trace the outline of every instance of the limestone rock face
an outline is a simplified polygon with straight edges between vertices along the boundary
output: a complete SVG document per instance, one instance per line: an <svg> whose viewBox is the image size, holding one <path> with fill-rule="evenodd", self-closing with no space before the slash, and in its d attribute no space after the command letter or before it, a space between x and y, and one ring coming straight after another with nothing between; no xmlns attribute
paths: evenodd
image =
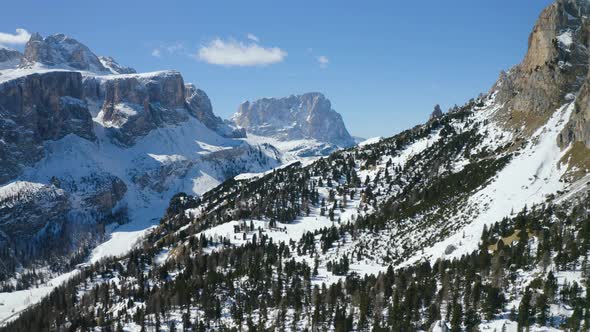
<svg viewBox="0 0 590 332"><path fill-rule="evenodd" d="M575 111L566 127L561 134L558 143L563 147L575 142L583 142L587 148L590 148L590 73L588 73L588 65L586 61L585 65L586 75L580 74L577 79L581 81L582 85L578 94L572 93L567 96L570 98L576 98ZM580 0L569 4L572 8L569 10L579 14L576 16L580 23L580 31L573 35L572 44L577 44L581 47L587 47L590 43L590 22L587 17L590 13L590 3ZM588 51L585 56L588 57Z"/></svg>
<svg viewBox="0 0 590 332"><path fill-rule="evenodd" d="M190 84L185 85L181 74L175 71L162 71L152 73L98 76L90 76L83 79L84 96L90 105L91 112L111 133L113 138L123 145L130 146L154 129L187 121L189 116L193 116L210 129L225 137L232 138L238 138L245 137L245 133L232 127L214 114L211 103L206 93Z"/></svg>
<svg viewBox="0 0 590 332"><path fill-rule="evenodd" d="M523 117L528 117L529 121L525 125L536 123L531 118L545 119L564 103L568 94L579 90L588 72L590 29L587 19L588 9L584 1L560 0L547 7L541 14L529 38L528 51L522 63L501 76L495 88L498 92L497 100L504 105L504 110L514 116L514 113L524 113Z"/></svg>
<svg viewBox="0 0 590 332"><path fill-rule="evenodd" d="M496 99L503 107L498 116L504 120L506 125L516 131L524 130L525 134L531 134L541 125L559 108L566 103L576 100L576 108L574 113L558 139L558 144L563 147L573 142L583 142L590 147L590 78L589 74L590 46L590 2L583 0L557 0L542 12L529 38L527 54L522 62L507 72L503 72L493 89L497 94Z"/></svg>
<svg viewBox="0 0 590 332"><path fill-rule="evenodd" d="M148 74L128 75L115 76L104 79L99 77L85 80L85 91L89 99L102 104L101 111L101 119L104 125L110 128L114 137L121 143L125 145L132 145L140 137L144 136L152 130L167 124L176 124L187 120L187 113L183 111L185 105L184 82L182 76L176 71L167 71Z"/></svg>
<svg viewBox="0 0 590 332"><path fill-rule="evenodd" d="M35 32L25 46L24 57L22 65L26 67L31 65L38 64L49 67L67 68L102 73L109 73L108 69L104 67L99 58L86 46L74 39L63 34L56 34L44 38L39 34Z"/></svg>
<svg viewBox="0 0 590 332"><path fill-rule="evenodd" d="M341 115L332 109L330 101L321 93L309 93L301 95L279 98L267 98L241 104L237 112L232 117L233 122L250 133L261 136L267 136L282 140L315 139L319 141L330 143L342 147L347 147L355 144L344 124Z"/></svg>
<svg viewBox="0 0 590 332"><path fill-rule="evenodd" d="M105 215L110 213L115 209L117 204L122 200L127 190L126 184L119 178L110 174L98 174L85 180L82 185L88 193L83 195L83 201L88 208L92 209L101 214Z"/></svg>
<svg viewBox="0 0 590 332"><path fill-rule="evenodd" d="M0 183L4 182L18 174L23 165L30 165L39 160L44 156L42 143L47 140L56 140L70 134L76 135L89 140L94 140L93 123L91 115L86 104L82 99L83 94L81 75L75 72L50 72L41 74L33 74L5 82L0 84Z"/></svg>
<svg viewBox="0 0 590 332"><path fill-rule="evenodd" d="M186 100L189 107L190 113L198 119L204 124L209 127L217 125L221 120L213 114L213 110L211 102L209 98L206 93L202 90L197 88L191 84L186 84L185 89Z"/></svg>

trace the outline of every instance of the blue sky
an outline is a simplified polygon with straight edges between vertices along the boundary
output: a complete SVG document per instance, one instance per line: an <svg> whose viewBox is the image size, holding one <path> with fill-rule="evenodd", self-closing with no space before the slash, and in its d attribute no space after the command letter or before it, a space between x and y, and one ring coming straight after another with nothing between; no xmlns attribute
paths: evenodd
<svg viewBox="0 0 590 332"><path fill-rule="evenodd" d="M365 137L388 136L425 121L437 102L446 109L454 104L461 104L491 87L500 71L520 62L526 50L528 36L539 13L550 0L442 1L208 1L58 1L20 1L4 2L0 22L0 32L13 33L18 27L44 35L61 32L78 39L98 54L112 56L122 64L144 71L178 69L187 82L193 82L209 94L216 114L228 118L242 101L266 97L277 97L313 91L323 92L332 102L333 108L342 114L351 134ZM17 49L23 45L8 45Z"/></svg>

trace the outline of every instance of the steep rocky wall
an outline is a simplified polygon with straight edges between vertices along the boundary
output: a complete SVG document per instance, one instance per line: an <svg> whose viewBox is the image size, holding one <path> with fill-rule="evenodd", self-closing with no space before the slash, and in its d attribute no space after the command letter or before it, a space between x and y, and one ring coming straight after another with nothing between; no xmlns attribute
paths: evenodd
<svg viewBox="0 0 590 332"><path fill-rule="evenodd" d="M181 111L185 105L184 82L181 75L176 72L165 72L151 76L133 75L127 75L101 80L98 86L94 80L85 80L85 91L89 99L99 99L102 103L102 121L111 131L115 138L124 145L133 145L138 138L144 136L152 130L167 124L175 124L187 120L187 113Z"/></svg>
<svg viewBox="0 0 590 332"><path fill-rule="evenodd" d="M266 98L251 102L246 102L240 105L238 112L231 118L237 125L256 135L269 136L284 140L293 140L311 138L341 146L354 146L354 141L346 129L341 116L331 108L331 102L321 93L308 93L303 95L280 98Z"/></svg>
<svg viewBox="0 0 590 332"><path fill-rule="evenodd" d="M74 39L63 34L56 34L43 38L39 33L34 33L25 46L24 57L22 64L24 66L29 66L35 64L39 64L51 67L68 67L73 69L105 73L109 71L102 64L100 60L88 47Z"/></svg>
<svg viewBox="0 0 590 332"><path fill-rule="evenodd" d="M85 102L82 101L82 82L80 73L70 72L50 72L41 74L33 74L5 82L0 85L0 184L16 176L20 171L22 165L29 165L41 159L44 155L42 143L46 140L57 140L69 134L74 134L89 140L95 140L92 118Z"/></svg>
<svg viewBox="0 0 590 332"><path fill-rule="evenodd" d="M527 54L521 63L502 75L493 90L498 90L497 101L505 105L501 115L507 126L518 129L524 127L526 133L531 133L548 119L551 114L579 91L588 73L590 26L586 17L588 11L586 7L580 5L581 1L560 0L547 7L540 16L529 38Z"/></svg>

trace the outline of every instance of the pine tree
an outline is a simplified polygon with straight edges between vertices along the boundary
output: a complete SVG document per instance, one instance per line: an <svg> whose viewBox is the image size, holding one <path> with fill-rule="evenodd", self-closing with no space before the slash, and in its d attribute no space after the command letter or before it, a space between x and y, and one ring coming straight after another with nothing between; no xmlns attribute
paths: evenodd
<svg viewBox="0 0 590 332"><path fill-rule="evenodd" d="M473 308L469 308L465 314L465 325L466 331L470 331L469 332L477 330L477 328L479 325L481 321L480 317L477 311Z"/></svg>
<svg viewBox="0 0 590 332"><path fill-rule="evenodd" d="M530 305L531 297L532 297L530 288L528 286L525 291L524 295L521 300L518 311L518 327L520 331L530 325L530 312L531 310Z"/></svg>
<svg viewBox="0 0 590 332"><path fill-rule="evenodd" d="M462 305L458 302L456 298L453 301L452 307L451 322L451 332L461 332L461 328L463 316L463 312Z"/></svg>
<svg viewBox="0 0 590 332"><path fill-rule="evenodd" d="M547 296L544 294L539 294L537 297L536 301L537 323L542 326L546 325L548 317L549 311L549 306Z"/></svg>

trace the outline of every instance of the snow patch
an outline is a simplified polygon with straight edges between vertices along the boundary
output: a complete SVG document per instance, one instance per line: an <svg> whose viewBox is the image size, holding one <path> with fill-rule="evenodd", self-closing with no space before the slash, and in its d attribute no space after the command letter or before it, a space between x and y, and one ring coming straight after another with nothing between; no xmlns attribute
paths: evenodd
<svg viewBox="0 0 590 332"><path fill-rule="evenodd" d="M569 30L562 33L558 36L557 35L557 40L564 46L568 48L573 44L573 38L572 31L569 31Z"/></svg>

